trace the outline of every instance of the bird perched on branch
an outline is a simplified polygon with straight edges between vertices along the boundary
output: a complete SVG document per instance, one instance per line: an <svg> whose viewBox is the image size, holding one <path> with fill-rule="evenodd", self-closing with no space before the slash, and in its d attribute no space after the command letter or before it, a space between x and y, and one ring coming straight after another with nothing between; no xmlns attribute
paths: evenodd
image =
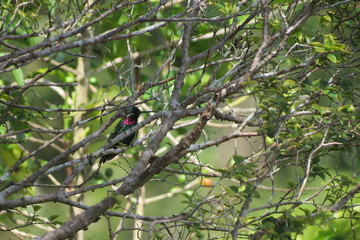
<svg viewBox="0 0 360 240"><path fill-rule="evenodd" d="M133 106L132 106L127 109L125 113L126 115L124 118L119 121L111 133L108 139L108 143L112 140L117 136L122 133L128 130L137 125L138 121L138 118L142 112L137 107ZM128 146L133 142L136 136L137 132L135 132L122 139L117 143L113 146L113 148L117 148L123 144L123 145ZM109 153L101 157L99 164L100 165L113 158L118 154ZM145 111L148 112L150 111Z"/></svg>

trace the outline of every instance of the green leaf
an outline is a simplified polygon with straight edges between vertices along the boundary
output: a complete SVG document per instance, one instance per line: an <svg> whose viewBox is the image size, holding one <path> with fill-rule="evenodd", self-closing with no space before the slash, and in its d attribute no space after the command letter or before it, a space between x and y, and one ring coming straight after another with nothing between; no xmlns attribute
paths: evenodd
<svg viewBox="0 0 360 240"><path fill-rule="evenodd" d="M355 111L355 107L352 105L345 105L340 107L339 106L338 111L340 111L346 113L354 112Z"/></svg>
<svg viewBox="0 0 360 240"><path fill-rule="evenodd" d="M297 86L296 81L295 81L291 79L288 79L283 82L283 86L289 88L293 88Z"/></svg>
<svg viewBox="0 0 360 240"><path fill-rule="evenodd" d="M326 47L330 47L335 46L336 43L335 42L334 37L330 34L326 34L328 35L324 35L324 44Z"/></svg>
<svg viewBox="0 0 360 240"><path fill-rule="evenodd" d="M196 233L196 237L200 239L205 237L205 235L198 231Z"/></svg>
<svg viewBox="0 0 360 240"><path fill-rule="evenodd" d="M317 104L312 104L311 107L316 110L322 114L323 114L329 111L329 109L325 107L323 107Z"/></svg>
<svg viewBox="0 0 360 240"><path fill-rule="evenodd" d="M29 124L26 122L21 122L17 121L14 125L13 123L12 125L14 129L15 130L17 131L26 129L30 128Z"/></svg>
<svg viewBox="0 0 360 240"><path fill-rule="evenodd" d="M321 53L329 52L323 47L314 47L315 51Z"/></svg>
<svg viewBox="0 0 360 240"><path fill-rule="evenodd" d="M318 42L313 42L310 44L316 47L324 47L324 45L322 43Z"/></svg>
<svg viewBox="0 0 360 240"><path fill-rule="evenodd" d="M19 86L23 86L25 84L24 81L24 77L22 69L18 68L19 69L14 69L12 72L13 77L14 75L15 80Z"/></svg>
<svg viewBox="0 0 360 240"><path fill-rule="evenodd" d="M237 193L239 192L239 188L236 186L230 186L229 188L232 192Z"/></svg>
<svg viewBox="0 0 360 240"><path fill-rule="evenodd" d="M247 186L245 185L240 185L242 186L238 187L238 192L241 193L239 192L244 192L247 188Z"/></svg>
<svg viewBox="0 0 360 240"><path fill-rule="evenodd" d="M34 211L36 212L42 208L42 206L38 205L34 205L32 206Z"/></svg>
<svg viewBox="0 0 360 240"><path fill-rule="evenodd" d="M52 215L48 218L50 222L54 221L55 219L59 217L59 215Z"/></svg>
<svg viewBox="0 0 360 240"><path fill-rule="evenodd" d="M328 15L323 16L321 19L320 17L320 22L322 26L329 26L332 21L331 17Z"/></svg>
<svg viewBox="0 0 360 240"><path fill-rule="evenodd" d="M0 125L0 134L5 134L7 129L6 130L6 126L4 125Z"/></svg>
<svg viewBox="0 0 360 240"><path fill-rule="evenodd" d="M327 54L327 57L330 61L334 63L338 63L340 61L338 61L336 56L333 54Z"/></svg>
<svg viewBox="0 0 360 240"><path fill-rule="evenodd" d="M216 169L214 170L222 174L227 174L230 172L228 170L217 168L219 169Z"/></svg>
<svg viewBox="0 0 360 240"><path fill-rule="evenodd" d="M165 235L163 233L159 232L155 232L154 235L155 239L159 239L159 240L163 239Z"/></svg>
<svg viewBox="0 0 360 240"><path fill-rule="evenodd" d="M233 156L234 162L236 165L240 165L244 162L245 158L241 156L237 155L235 155Z"/></svg>

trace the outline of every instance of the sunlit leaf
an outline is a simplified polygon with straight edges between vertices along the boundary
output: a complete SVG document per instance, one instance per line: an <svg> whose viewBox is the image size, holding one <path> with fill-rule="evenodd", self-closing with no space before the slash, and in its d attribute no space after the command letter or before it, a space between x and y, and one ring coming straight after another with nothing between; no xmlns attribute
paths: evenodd
<svg viewBox="0 0 360 240"><path fill-rule="evenodd" d="M21 68L16 68L18 69L14 69L12 72L13 77L14 75L15 80L19 86L23 86L25 84L24 81L24 76L23 72Z"/></svg>

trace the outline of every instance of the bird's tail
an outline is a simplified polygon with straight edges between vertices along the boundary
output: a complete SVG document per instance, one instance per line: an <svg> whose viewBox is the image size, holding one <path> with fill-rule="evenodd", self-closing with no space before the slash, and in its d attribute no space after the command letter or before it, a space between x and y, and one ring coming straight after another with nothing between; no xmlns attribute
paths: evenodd
<svg viewBox="0 0 360 240"><path fill-rule="evenodd" d="M107 154L103 156L102 156L100 160L98 166L99 164L99 166L103 164L107 161L110 160L116 156L118 154Z"/></svg>

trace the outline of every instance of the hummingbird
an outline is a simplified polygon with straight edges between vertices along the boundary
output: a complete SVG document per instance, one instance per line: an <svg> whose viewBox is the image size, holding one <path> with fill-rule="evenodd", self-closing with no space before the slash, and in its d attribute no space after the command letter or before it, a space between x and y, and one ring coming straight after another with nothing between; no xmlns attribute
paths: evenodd
<svg viewBox="0 0 360 240"><path fill-rule="evenodd" d="M127 109L125 113L126 115L124 118L119 121L111 133L108 139L108 143L112 140L117 136L122 133L128 130L137 125L138 121L138 119L141 113L150 112L154 112L152 111L140 111L140 109L134 106L132 106ZM135 132L130 135L122 139L117 143L113 146L113 148L117 148L122 145L129 146L131 145L135 138L137 134L137 132ZM102 156L99 162L99 166L100 165L113 158L118 154L116 154L110 153L112 154L107 154Z"/></svg>

